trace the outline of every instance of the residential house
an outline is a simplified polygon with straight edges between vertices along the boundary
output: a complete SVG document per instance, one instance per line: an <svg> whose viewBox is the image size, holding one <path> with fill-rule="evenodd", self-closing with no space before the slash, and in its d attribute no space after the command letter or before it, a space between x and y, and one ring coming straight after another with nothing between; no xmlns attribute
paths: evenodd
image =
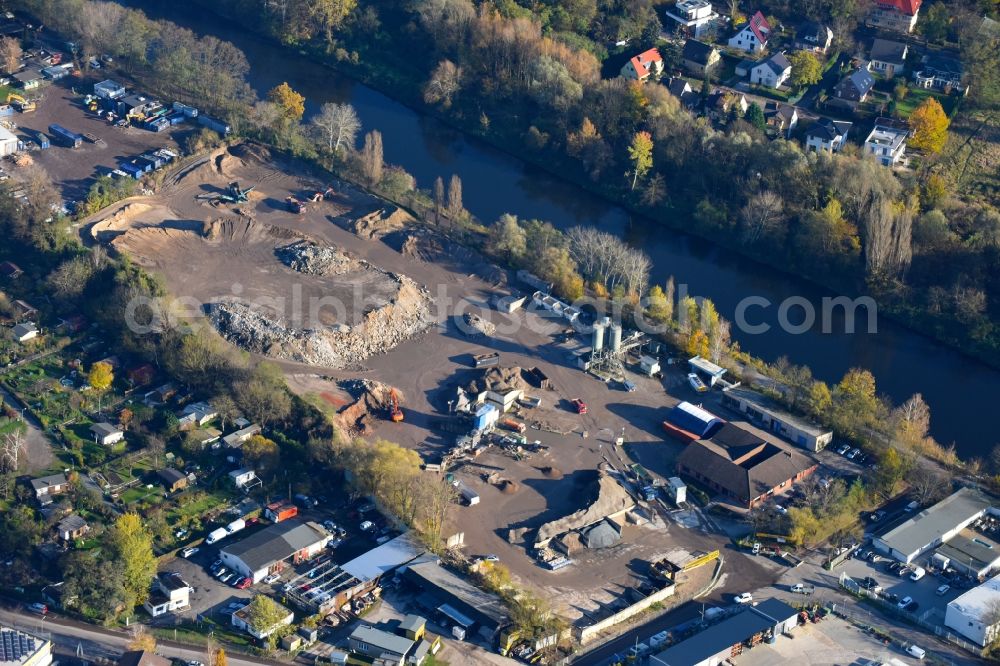
<svg viewBox="0 0 1000 666"><path fill-rule="evenodd" d="M912 32L916 24L922 0L876 0L867 17L866 23L870 26L890 31L904 33Z"/></svg>
<svg viewBox="0 0 1000 666"><path fill-rule="evenodd" d="M39 87L43 78L39 70L31 68L16 73L12 77L23 90L33 90Z"/></svg>
<svg viewBox="0 0 1000 666"><path fill-rule="evenodd" d="M67 492L69 488L69 484L65 474L61 473L30 480L30 483L40 504L44 505L52 502L53 496Z"/></svg>
<svg viewBox="0 0 1000 666"><path fill-rule="evenodd" d="M186 439L197 442L203 448L212 444L214 449L219 447L214 444L221 439L222 431L211 426L207 427L195 429L186 435Z"/></svg>
<svg viewBox="0 0 1000 666"><path fill-rule="evenodd" d="M795 50L804 50L821 54L825 54L831 46L833 38L833 32L827 25L813 21L806 21L797 27L794 45Z"/></svg>
<svg viewBox="0 0 1000 666"><path fill-rule="evenodd" d="M711 72L721 59L719 51L713 45L690 39L684 43L681 56L683 67L689 72L699 77L704 77L707 73Z"/></svg>
<svg viewBox="0 0 1000 666"><path fill-rule="evenodd" d="M752 68L750 72L751 84L760 85L774 89L777 89L787 81L791 74L791 65L784 53L776 53Z"/></svg>
<svg viewBox="0 0 1000 666"><path fill-rule="evenodd" d="M116 427L111 424L106 422L98 423L91 426L90 431L94 435L95 443L107 446L120 442L124 439L124 433L120 428Z"/></svg>
<svg viewBox="0 0 1000 666"><path fill-rule="evenodd" d="M408 658L419 643L406 637L388 632L369 625L362 624L356 627L348 639L349 649L354 653L386 665L402 665L412 663L421 664L423 659L418 662L410 662Z"/></svg>
<svg viewBox="0 0 1000 666"><path fill-rule="evenodd" d="M835 86L834 93L836 102L853 109L866 100L874 85L874 78L864 67L859 69L845 77Z"/></svg>
<svg viewBox="0 0 1000 666"><path fill-rule="evenodd" d="M938 90L948 93L956 90L965 95L968 91L968 86L963 84L963 66L959 59L936 54L928 54L922 59L919 69L913 73L913 80L916 86L921 88Z"/></svg>
<svg viewBox="0 0 1000 666"><path fill-rule="evenodd" d="M143 400L146 405L151 406L165 404L177 394L178 388L175 383L169 382L143 395Z"/></svg>
<svg viewBox="0 0 1000 666"><path fill-rule="evenodd" d="M179 425L181 430L186 430L196 427L200 427L218 417L218 413L206 402L197 402L186 405L178 419Z"/></svg>
<svg viewBox="0 0 1000 666"><path fill-rule="evenodd" d="M280 629L282 626L286 626L292 624L294 617L293 612L277 603L272 601L276 607L285 613L279 620L269 627L255 627L251 625L249 611L250 603L232 613L231 622L233 626L246 632L257 639L264 639Z"/></svg>
<svg viewBox="0 0 1000 666"><path fill-rule="evenodd" d="M694 92L691 86L686 79L679 77L675 77L668 80L666 87L670 93L680 101L681 105L689 109L693 109L697 106L699 98L699 94Z"/></svg>
<svg viewBox="0 0 1000 666"><path fill-rule="evenodd" d="M864 148L864 154L872 155L884 166L895 166L906 165L907 159L905 154L906 146L906 141L909 136L909 129L893 122L889 119L879 118L865 141Z"/></svg>
<svg viewBox="0 0 1000 666"><path fill-rule="evenodd" d="M226 447L233 448L238 448L253 436L261 432L261 427L255 424L251 424L222 438L223 442Z"/></svg>
<svg viewBox="0 0 1000 666"><path fill-rule="evenodd" d="M727 46L750 53L759 53L765 50L771 33L771 28L761 12L757 11L742 29L729 39Z"/></svg>
<svg viewBox="0 0 1000 666"><path fill-rule="evenodd" d="M796 107L788 104L782 104L778 102L768 102L765 106L764 113L766 125L777 133L789 138L792 132L798 124L799 118Z"/></svg>
<svg viewBox="0 0 1000 666"><path fill-rule="evenodd" d="M57 327L60 329L70 333L77 333L85 329L87 325L87 320L83 315L77 314L75 315L71 315L61 319Z"/></svg>
<svg viewBox="0 0 1000 666"><path fill-rule="evenodd" d="M149 384L155 376L156 372L154 367L150 364L146 363L129 369L126 374L128 379L133 386L143 386Z"/></svg>
<svg viewBox="0 0 1000 666"><path fill-rule="evenodd" d="M32 322L28 322L15 325L12 332L15 340L20 343L24 343L37 337L40 331L36 325Z"/></svg>
<svg viewBox="0 0 1000 666"><path fill-rule="evenodd" d="M37 309L26 301L18 299L13 301L13 309L18 320L27 319L36 319L39 313Z"/></svg>
<svg viewBox="0 0 1000 666"><path fill-rule="evenodd" d="M192 590L191 586L177 572L161 572L154 578L150 594L143 606L152 617L159 617L168 613L186 609L190 607L190 594Z"/></svg>
<svg viewBox="0 0 1000 666"><path fill-rule="evenodd" d="M173 468L165 468L157 471L157 475L168 492L175 492L182 490L188 486L189 478L182 472Z"/></svg>
<svg viewBox="0 0 1000 666"><path fill-rule="evenodd" d="M726 90L717 90L709 95L705 105L705 112L712 121L720 123L726 123L732 113L740 118L744 117L749 107L749 102L744 94Z"/></svg>
<svg viewBox="0 0 1000 666"><path fill-rule="evenodd" d="M719 14L715 12L709 0L679 0L676 4L666 10L666 17L675 23L689 37L699 38L711 30L715 22L719 18Z"/></svg>
<svg viewBox="0 0 1000 666"><path fill-rule="evenodd" d="M85 520L77 514L71 514L61 519L55 526L55 530L58 538L64 541L69 542L81 538L91 529Z"/></svg>
<svg viewBox="0 0 1000 666"><path fill-rule="evenodd" d="M243 468L231 471L228 475L237 489L242 489L251 485L256 480L258 484L262 483L256 475L254 470L250 469Z"/></svg>
<svg viewBox="0 0 1000 666"><path fill-rule="evenodd" d="M835 121L829 118L822 117L807 130L806 137L806 151L835 153L840 151L843 146L851 127L853 123L845 121Z"/></svg>
<svg viewBox="0 0 1000 666"><path fill-rule="evenodd" d="M870 51L869 70L880 73L887 78L892 78L898 74L902 74L905 70L905 62L908 52L908 46L900 42L876 38Z"/></svg>
<svg viewBox="0 0 1000 666"><path fill-rule="evenodd" d="M725 424L708 437L689 444L677 458L676 466L679 473L693 479L719 493L725 501L742 509L752 508L768 501L774 494L783 492L815 471L818 465L811 457L794 449L747 423L736 422Z"/></svg>
<svg viewBox="0 0 1000 666"><path fill-rule="evenodd" d="M664 65L662 58L657 49L652 48L631 58L621 69L621 76L627 79L641 81L645 81L652 77L657 78L662 74Z"/></svg>
<svg viewBox="0 0 1000 666"><path fill-rule="evenodd" d="M20 267L13 263L8 261L0 262L0 276L1 276L7 279L17 279L23 275L23 271Z"/></svg>

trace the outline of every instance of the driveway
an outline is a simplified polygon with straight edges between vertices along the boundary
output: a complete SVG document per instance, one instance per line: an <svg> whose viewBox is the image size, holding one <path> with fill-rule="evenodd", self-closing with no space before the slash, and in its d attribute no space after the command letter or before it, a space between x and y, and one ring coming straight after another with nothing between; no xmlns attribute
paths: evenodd
<svg viewBox="0 0 1000 666"><path fill-rule="evenodd" d="M27 461L21 467L27 472L32 473L51 468L55 458L52 449L52 443L44 433L39 422L34 417L24 410L24 405L12 394L0 386L0 398L13 409L22 413L24 423L28 426L25 438L26 455Z"/></svg>

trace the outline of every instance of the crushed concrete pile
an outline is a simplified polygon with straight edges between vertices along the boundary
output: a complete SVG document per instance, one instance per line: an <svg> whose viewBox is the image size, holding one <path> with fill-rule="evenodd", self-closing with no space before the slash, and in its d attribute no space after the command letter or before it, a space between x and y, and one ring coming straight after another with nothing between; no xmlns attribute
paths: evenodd
<svg viewBox="0 0 1000 666"><path fill-rule="evenodd" d="M476 394L486 391L504 392L519 389L527 390L531 387L524 378L521 367L514 366L512 367L495 367L484 370L481 376L469 383L465 391L470 394Z"/></svg>
<svg viewBox="0 0 1000 666"><path fill-rule="evenodd" d="M340 385L354 397L355 401L345 407L338 412L337 417L343 427L353 436L366 436L371 434L377 420L386 418L389 410L389 395L392 388L380 382L364 379L346 381ZM402 403L404 397L397 390L397 399Z"/></svg>
<svg viewBox="0 0 1000 666"><path fill-rule="evenodd" d="M593 503L569 515L542 525L539 529L535 539L535 547L544 547L552 538L570 531L584 528L599 522L610 516L626 511L634 506L634 502L626 490L613 477L603 474L599 477L597 498Z"/></svg>
<svg viewBox="0 0 1000 666"><path fill-rule="evenodd" d="M483 335L490 337L494 335L496 331L496 326L491 322L478 314L472 313L465 313L462 318L463 324L461 328L463 333L470 337L475 337Z"/></svg>
<svg viewBox="0 0 1000 666"><path fill-rule="evenodd" d="M93 225L90 230L92 238L106 243L109 238L126 231L136 217L151 210L152 206L142 203L129 203L120 207L113 213Z"/></svg>
<svg viewBox="0 0 1000 666"><path fill-rule="evenodd" d="M385 206L348 222L348 229L360 237L368 239L378 239L391 232L399 230L416 221L408 212L394 206Z"/></svg>
<svg viewBox="0 0 1000 666"><path fill-rule="evenodd" d="M346 252L333 247L323 246L307 241L301 241L288 246L277 248L274 253L283 263L298 272L314 275L332 276L345 274L362 267L366 264L358 260Z"/></svg>
<svg viewBox="0 0 1000 666"><path fill-rule="evenodd" d="M496 287L506 286L508 280L507 272L500 267L488 261L483 255L468 247L452 240L434 230L422 228L414 228L407 231L398 248L403 255L421 260L429 263L460 264L464 270L469 271Z"/></svg>
<svg viewBox="0 0 1000 666"><path fill-rule="evenodd" d="M221 301L212 306L212 320L220 334L231 342L249 351L277 358L337 369L357 369L363 361L375 355L387 352L403 341L427 329L433 322L430 297L427 291L405 276L393 275L399 286L398 292L388 303L368 311L359 325L352 327L342 324L316 329L297 329L241 302Z"/></svg>

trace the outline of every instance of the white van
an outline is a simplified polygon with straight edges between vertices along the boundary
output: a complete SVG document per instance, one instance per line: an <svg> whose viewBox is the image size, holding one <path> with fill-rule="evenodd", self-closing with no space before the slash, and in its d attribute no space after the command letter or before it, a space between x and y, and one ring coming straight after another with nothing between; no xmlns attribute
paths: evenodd
<svg viewBox="0 0 1000 666"><path fill-rule="evenodd" d="M916 566L913 571L910 577L911 581L917 581L924 577L927 571L922 567Z"/></svg>
<svg viewBox="0 0 1000 666"><path fill-rule="evenodd" d="M910 645L906 650L907 654L916 658L920 660L924 659L926 654L925 650L915 645Z"/></svg>

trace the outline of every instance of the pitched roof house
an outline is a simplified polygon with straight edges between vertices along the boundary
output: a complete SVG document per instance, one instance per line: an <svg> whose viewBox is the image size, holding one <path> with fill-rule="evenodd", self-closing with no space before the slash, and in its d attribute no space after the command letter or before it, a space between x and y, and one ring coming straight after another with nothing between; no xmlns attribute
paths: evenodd
<svg viewBox="0 0 1000 666"><path fill-rule="evenodd" d="M714 68L721 58L719 51L713 45L690 39L685 42L681 55L683 67L691 73L700 76L704 76L704 74Z"/></svg>
<svg viewBox="0 0 1000 666"><path fill-rule="evenodd" d="M957 90L964 94L968 93L969 85L963 85L963 76L964 72L962 62L956 58L936 54L927 54L922 60L919 69L912 74L915 85L922 88L940 90L946 92Z"/></svg>
<svg viewBox="0 0 1000 666"><path fill-rule="evenodd" d="M822 117L806 131L806 147L807 151L832 153L840 151L852 126L852 122L842 121L835 121L829 118Z"/></svg>
<svg viewBox="0 0 1000 666"><path fill-rule="evenodd" d="M875 38L870 53L869 69L880 73L888 78L892 78L897 74L905 72L905 62L908 52L908 47L905 43Z"/></svg>
<svg viewBox="0 0 1000 666"><path fill-rule="evenodd" d="M663 71L663 62L662 57L655 47L650 49L631 58L621 69L621 76L627 79L641 81L645 81L651 76L658 77Z"/></svg>
<svg viewBox="0 0 1000 666"><path fill-rule="evenodd" d="M34 479L31 479L30 483L40 504L47 504L52 502L52 496L66 492L69 487L68 481L64 473L60 473Z"/></svg>
<svg viewBox="0 0 1000 666"><path fill-rule="evenodd" d="M59 539L68 542L80 538L90 530L89 526L85 520L77 514L71 514L61 519L54 528Z"/></svg>
<svg viewBox="0 0 1000 666"><path fill-rule="evenodd" d="M120 429L107 422L93 424L90 429L94 437L96 443L107 446L124 440L124 432Z"/></svg>
<svg viewBox="0 0 1000 666"><path fill-rule="evenodd" d="M876 0L865 22L870 26L891 31L905 33L911 33L916 24L922 0Z"/></svg>
<svg viewBox="0 0 1000 666"><path fill-rule="evenodd" d="M743 28L727 41L729 46L749 53L758 53L764 50L770 37L771 27L761 12L757 11Z"/></svg>
<svg viewBox="0 0 1000 666"><path fill-rule="evenodd" d="M698 105L699 94L694 92L691 86L686 79L680 77L670 78L667 84L667 88L670 93L679 100L682 106L691 109Z"/></svg>
<svg viewBox="0 0 1000 666"><path fill-rule="evenodd" d="M157 475L168 492L174 492L186 488L188 484L188 477L182 472L173 468L165 468L157 471Z"/></svg>
<svg viewBox="0 0 1000 666"><path fill-rule="evenodd" d="M32 322L17 324L17 325L13 327L12 332L13 336L16 341L21 343L26 342L37 337L39 333L38 327Z"/></svg>
<svg viewBox="0 0 1000 666"><path fill-rule="evenodd" d="M795 106L787 104L782 104L778 102L768 102L765 106L764 113L766 125L788 138L798 123L799 117Z"/></svg>
<svg viewBox="0 0 1000 666"><path fill-rule="evenodd" d="M813 21L806 21L797 27L794 44L794 48L798 50L805 50L825 54L831 45L833 37L833 32L827 25Z"/></svg>
<svg viewBox="0 0 1000 666"><path fill-rule="evenodd" d="M758 64L751 68L750 72L751 84L766 86L773 89L777 89L787 81L791 74L791 65L784 53L776 53Z"/></svg>
<svg viewBox="0 0 1000 666"><path fill-rule="evenodd" d="M724 122L730 113L734 113L741 118L745 115L749 107L748 99L741 93L737 93L730 91L717 90L711 94L706 101L705 110L708 116L713 120L717 122Z"/></svg>
<svg viewBox="0 0 1000 666"><path fill-rule="evenodd" d="M775 493L781 492L811 474L817 467L816 460L787 446L746 422L727 423L708 438L691 443L677 458L677 470L720 493L738 506L749 508L765 502Z"/></svg>
<svg viewBox="0 0 1000 666"><path fill-rule="evenodd" d="M845 77L835 87L834 92L836 100L844 105L854 108L860 103L865 101L874 84L874 78L864 67L859 69Z"/></svg>

